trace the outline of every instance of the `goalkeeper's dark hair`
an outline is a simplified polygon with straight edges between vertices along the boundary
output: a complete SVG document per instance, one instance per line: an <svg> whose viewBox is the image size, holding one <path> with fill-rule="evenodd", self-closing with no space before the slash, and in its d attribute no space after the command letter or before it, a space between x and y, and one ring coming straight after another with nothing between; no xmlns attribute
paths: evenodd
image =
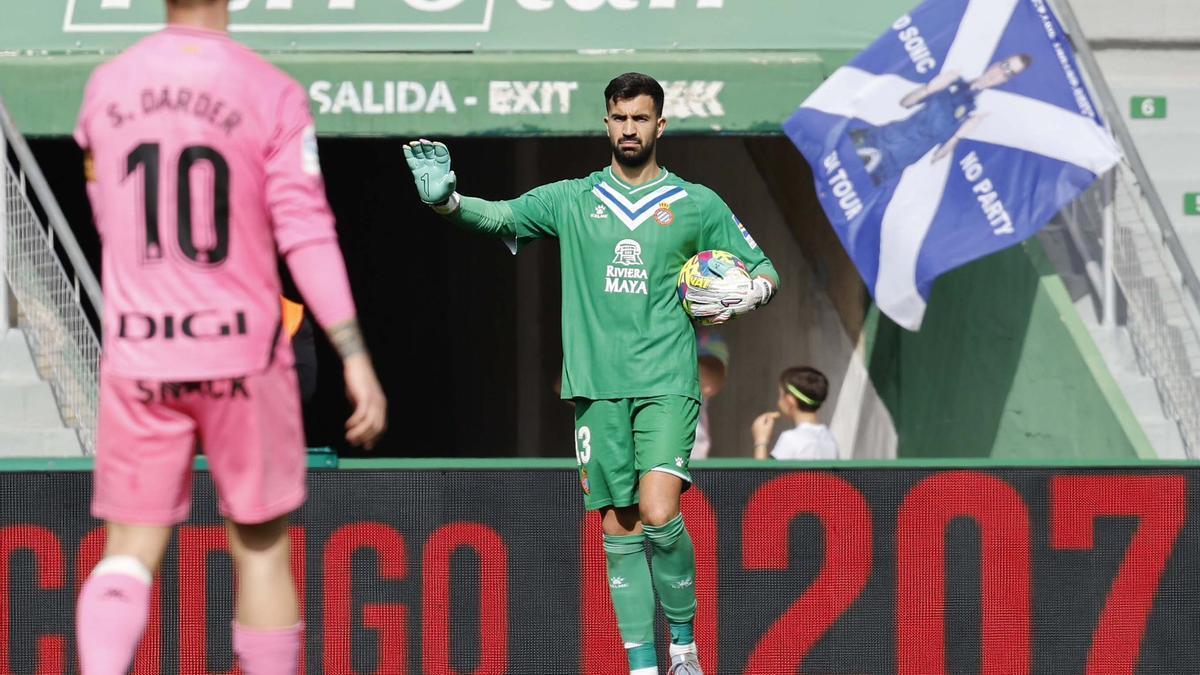
<svg viewBox="0 0 1200 675"><path fill-rule="evenodd" d="M795 400L802 411L814 412L820 408L828 394L828 381L825 375L815 368L804 366L787 368L780 376L779 381L784 391Z"/></svg>
<svg viewBox="0 0 1200 675"><path fill-rule="evenodd" d="M660 118L662 114L665 95L662 86L652 77L636 72L629 72L618 76L610 81L604 92L606 107L606 111L617 101L635 98L641 95L649 95L653 100L656 113Z"/></svg>
<svg viewBox="0 0 1200 675"><path fill-rule="evenodd" d="M166 5L184 8L191 8L214 4L224 0L166 0Z"/></svg>

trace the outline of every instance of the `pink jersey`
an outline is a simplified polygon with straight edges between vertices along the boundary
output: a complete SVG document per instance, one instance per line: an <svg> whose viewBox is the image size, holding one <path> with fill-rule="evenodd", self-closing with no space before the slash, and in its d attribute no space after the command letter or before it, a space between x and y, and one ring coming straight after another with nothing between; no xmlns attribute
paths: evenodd
<svg viewBox="0 0 1200 675"><path fill-rule="evenodd" d="M102 281L105 294L103 322L105 368L119 376L160 380L201 380L260 372L274 357L291 363L291 349L282 349L277 252L286 256L303 247L336 245L336 235L319 168L314 127L306 94L297 82L223 33L173 26L142 40L110 62L98 68L88 83L75 137L91 153L93 169L88 188L103 247ZM344 269L335 269L330 283L345 287ZM317 317L343 320L354 313L350 303L346 316Z"/></svg>

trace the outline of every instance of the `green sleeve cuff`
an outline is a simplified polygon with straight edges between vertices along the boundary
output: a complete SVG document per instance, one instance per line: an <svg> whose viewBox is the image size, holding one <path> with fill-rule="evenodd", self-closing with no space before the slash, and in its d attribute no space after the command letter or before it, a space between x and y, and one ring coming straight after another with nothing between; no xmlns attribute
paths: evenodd
<svg viewBox="0 0 1200 675"><path fill-rule="evenodd" d="M516 219L512 209L505 203L464 196L460 198L459 208L445 216L450 221L469 230L512 239L516 239Z"/></svg>
<svg viewBox="0 0 1200 675"><path fill-rule="evenodd" d="M780 285L780 279L778 274L772 263L767 259L750 270L750 277L755 278L761 276L768 278L778 291Z"/></svg>

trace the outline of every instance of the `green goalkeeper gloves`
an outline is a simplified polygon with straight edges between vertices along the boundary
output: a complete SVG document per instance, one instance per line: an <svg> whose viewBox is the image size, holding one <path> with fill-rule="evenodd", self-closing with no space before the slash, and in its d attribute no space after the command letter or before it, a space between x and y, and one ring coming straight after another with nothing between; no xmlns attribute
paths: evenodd
<svg viewBox="0 0 1200 675"><path fill-rule="evenodd" d="M455 195L456 175L450 168L450 157L448 149L443 143L422 139L410 142L403 148L406 161L413 175L421 202L434 207L446 207Z"/></svg>

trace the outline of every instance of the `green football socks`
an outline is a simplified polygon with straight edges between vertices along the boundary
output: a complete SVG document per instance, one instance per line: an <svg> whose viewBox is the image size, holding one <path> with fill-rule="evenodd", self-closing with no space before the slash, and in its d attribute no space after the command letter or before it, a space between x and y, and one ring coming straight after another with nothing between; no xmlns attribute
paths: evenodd
<svg viewBox="0 0 1200 675"><path fill-rule="evenodd" d="M685 644L693 642L692 627L696 606L695 581L695 555L693 543L684 525L682 513L669 522L661 526L644 526L644 530L652 545L652 555L653 583L665 615L671 627L672 643Z"/></svg>
<svg viewBox="0 0 1200 675"><path fill-rule="evenodd" d="M626 647L631 672L644 671L649 668L657 669L657 660L654 644L653 624L655 608L650 571L646 558L644 544L645 536L641 534L620 536L604 534L604 546L606 557L609 589L621 636Z"/></svg>
<svg viewBox="0 0 1200 675"><path fill-rule="evenodd" d="M655 590L669 623L673 645L694 647L693 621L696 607L694 546L680 515L662 526L644 526L644 535L604 535L609 587L621 635L626 647L631 673L656 672L657 667L654 638ZM648 537L652 546L652 570L646 561L644 544Z"/></svg>

